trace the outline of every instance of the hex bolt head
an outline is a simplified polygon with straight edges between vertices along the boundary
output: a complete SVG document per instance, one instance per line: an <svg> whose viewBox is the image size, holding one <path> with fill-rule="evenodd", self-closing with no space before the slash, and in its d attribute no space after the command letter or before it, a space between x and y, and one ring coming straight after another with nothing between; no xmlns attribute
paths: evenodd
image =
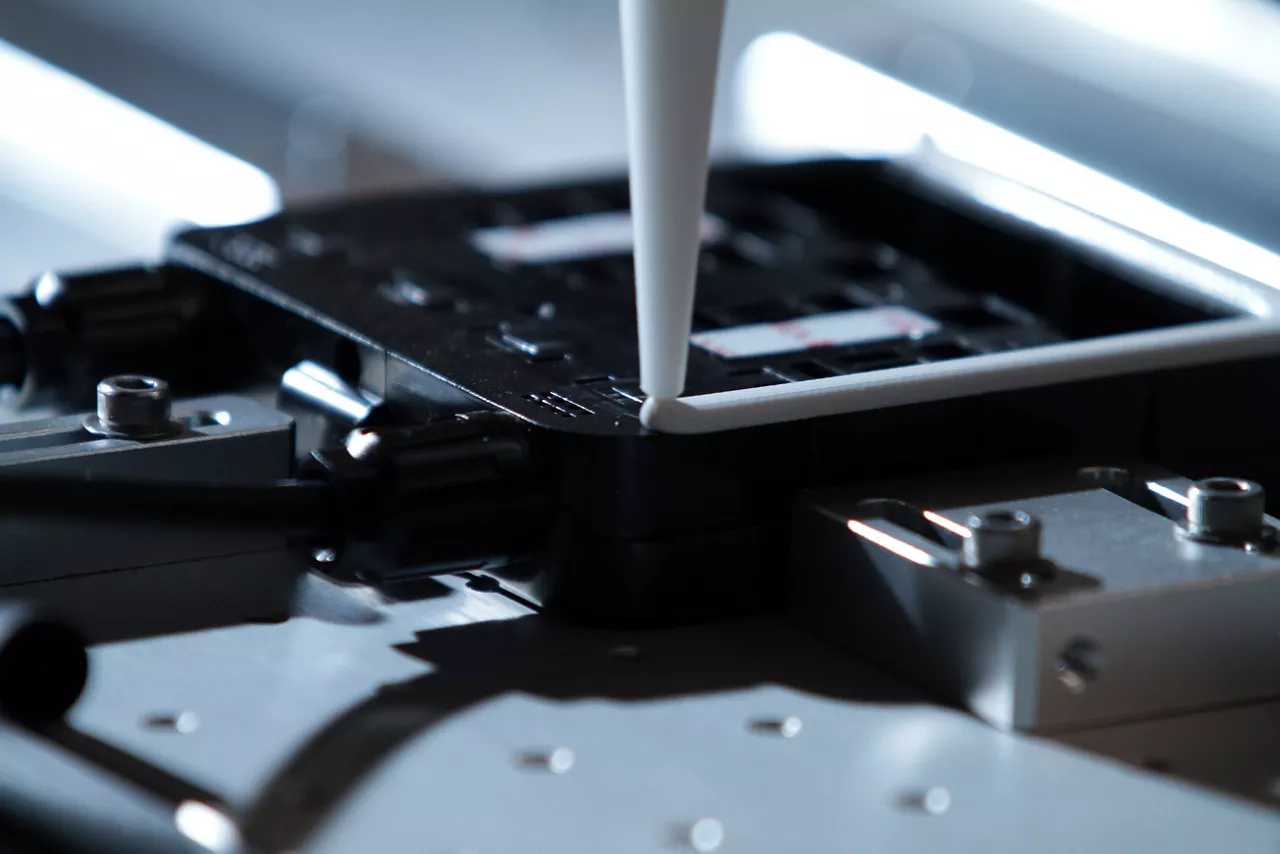
<svg viewBox="0 0 1280 854"><path fill-rule="evenodd" d="M1039 560L1042 528L1040 521L1026 512L1018 510L995 510L970 516L966 523L971 535L965 540L962 549L964 562L969 568L982 569L997 566L1031 562Z"/></svg>
<svg viewBox="0 0 1280 854"><path fill-rule="evenodd" d="M106 425L114 427L152 427L169 422L171 413L171 399L168 384L162 380L145 376L123 375L106 378L97 385L97 413L100 420Z"/></svg>
<svg viewBox="0 0 1280 854"><path fill-rule="evenodd" d="M86 420L85 425L90 431L103 435L126 438L148 438L173 432L174 424L171 419L172 400L168 384L164 380L140 375L121 375L105 378L97 386L97 412Z"/></svg>
<svg viewBox="0 0 1280 854"><path fill-rule="evenodd" d="M1221 477L1199 480L1191 486L1187 494L1186 531L1190 536L1211 539L1245 538L1258 533L1264 526L1266 492L1260 485L1248 480Z"/></svg>

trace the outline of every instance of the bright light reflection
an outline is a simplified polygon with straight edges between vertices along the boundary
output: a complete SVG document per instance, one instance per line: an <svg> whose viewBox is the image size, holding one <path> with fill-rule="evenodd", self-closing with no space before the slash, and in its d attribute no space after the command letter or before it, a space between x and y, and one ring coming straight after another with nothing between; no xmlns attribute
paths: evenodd
<svg viewBox="0 0 1280 854"><path fill-rule="evenodd" d="M177 829L190 840L211 851L220 852L232 850L239 845L240 835L233 821L222 812L203 802L192 800L180 802L174 813L174 822Z"/></svg>
<svg viewBox="0 0 1280 854"><path fill-rule="evenodd" d="M259 219L278 211L281 202L274 182L264 172L0 40L0 154L6 145L28 155L37 166L53 171L81 173L126 198L136 198L171 214L174 218L202 226L228 225Z"/></svg>
<svg viewBox="0 0 1280 854"><path fill-rule="evenodd" d="M1114 256L1161 275L1191 284L1203 292L1257 316L1270 316L1273 312L1268 300L1242 280L1182 254L1171 253L1129 230L1087 213L1080 208L1015 182L997 182L971 187L973 195L982 203L1047 230L1088 244L1107 247Z"/></svg>
<svg viewBox="0 0 1280 854"><path fill-rule="evenodd" d="M927 140L938 152L1013 180L1273 287L1280 287L1280 256L1227 232L1200 221L1148 195L796 35L772 32L753 41L739 67L737 86L743 133L761 156L794 156L834 150L854 157L893 156L921 150Z"/></svg>
<svg viewBox="0 0 1280 854"><path fill-rule="evenodd" d="M946 517L932 511L925 510L923 513L924 518L936 525L945 529L963 538L969 538L971 534L970 530L966 527Z"/></svg>
<svg viewBox="0 0 1280 854"><path fill-rule="evenodd" d="M1166 499L1187 507L1190 503L1186 495L1154 481L1145 483L1148 490Z"/></svg>
<svg viewBox="0 0 1280 854"><path fill-rule="evenodd" d="M855 534L907 560L920 565L934 565L935 561L928 552L902 541L884 532L853 519L847 521L847 528Z"/></svg>

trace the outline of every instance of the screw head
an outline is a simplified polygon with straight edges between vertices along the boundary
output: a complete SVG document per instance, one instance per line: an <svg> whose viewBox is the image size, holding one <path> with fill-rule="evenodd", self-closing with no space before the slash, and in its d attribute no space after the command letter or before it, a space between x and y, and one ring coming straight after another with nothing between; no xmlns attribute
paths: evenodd
<svg viewBox="0 0 1280 854"><path fill-rule="evenodd" d="M105 378L96 386L97 402L96 414L86 419L85 428L100 435L123 438L150 438L174 432L175 426L171 419L171 396L169 386L164 380L140 375L121 375Z"/></svg>
<svg viewBox="0 0 1280 854"><path fill-rule="evenodd" d="M975 569L1035 561L1039 559L1042 527L1038 519L1021 510L996 510L970 516L967 522L970 534L963 544L962 551L965 564Z"/></svg>
<svg viewBox="0 0 1280 854"><path fill-rule="evenodd" d="M1187 492L1186 533L1193 538L1218 539L1246 538L1257 534L1264 526L1266 491L1257 483L1243 479L1214 477L1195 482Z"/></svg>

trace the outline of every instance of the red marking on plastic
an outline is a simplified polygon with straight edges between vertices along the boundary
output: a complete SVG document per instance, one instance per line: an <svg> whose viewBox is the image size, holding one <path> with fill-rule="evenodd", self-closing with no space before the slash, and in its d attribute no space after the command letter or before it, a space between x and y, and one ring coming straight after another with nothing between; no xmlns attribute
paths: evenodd
<svg viewBox="0 0 1280 854"><path fill-rule="evenodd" d="M923 332L924 328L916 318L907 313L897 309L888 309L882 315L882 319L901 335L909 337Z"/></svg>
<svg viewBox="0 0 1280 854"><path fill-rule="evenodd" d="M511 241L508 245L505 253L501 256L504 261L515 264L523 264L527 257L526 246L539 231L539 226L531 223L512 227L510 234Z"/></svg>
<svg viewBox="0 0 1280 854"><path fill-rule="evenodd" d="M788 320L772 324L773 329L785 336L793 339L799 342L807 342L810 338L810 331L800 323Z"/></svg>

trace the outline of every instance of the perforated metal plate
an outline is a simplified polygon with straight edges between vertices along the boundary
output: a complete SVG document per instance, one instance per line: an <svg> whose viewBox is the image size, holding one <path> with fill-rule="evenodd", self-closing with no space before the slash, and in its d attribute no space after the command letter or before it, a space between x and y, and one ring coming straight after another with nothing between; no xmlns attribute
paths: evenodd
<svg viewBox="0 0 1280 854"><path fill-rule="evenodd" d="M932 705L916 693L788 626L762 620L665 632L613 633L557 627L498 593L477 593L452 580L413 601L380 602L363 592L307 583L305 615L278 625L247 626L100 647L93 652L94 683L74 718L77 725L210 788L243 810L264 799L277 805L270 821L256 826L266 839L293 845L310 836L315 852L671 852L1008 852L1130 854L1134 852L1272 854L1280 845L1280 820L1275 812L1046 742L998 733L964 714ZM149 718L188 711L199 724L185 733L146 724ZM340 737L302 744L326 726Z"/></svg>

